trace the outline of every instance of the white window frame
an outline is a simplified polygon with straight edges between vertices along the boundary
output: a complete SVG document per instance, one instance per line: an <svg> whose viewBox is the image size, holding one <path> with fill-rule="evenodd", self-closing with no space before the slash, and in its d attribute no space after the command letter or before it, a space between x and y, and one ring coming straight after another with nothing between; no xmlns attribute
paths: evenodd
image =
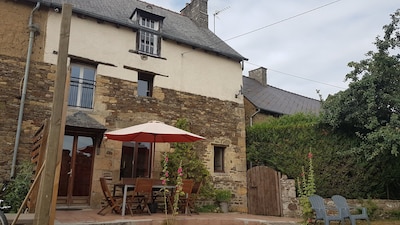
<svg viewBox="0 0 400 225"><path fill-rule="evenodd" d="M70 88L68 102L69 106L82 108L93 109L95 92L96 80L96 69L94 66L75 63L71 63L71 71ZM86 87L93 90L91 96L85 96L89 101L90 99L90 104L84 105L84 101L85 89ZM85 78L85 71L93 71L93 80ZM77 68L79 71L79 75L75 74ZM77 91L73 91L72 87L76 87Z"/></svg>
<svg viewBox="0 0 400 225"><path fill-rule="evenodd" d="M141 52L150 54L155 55L159 55L159 49L158 47L160 39L158 35L155 34L148 31L143 30L139 30L139 34L138 39L139 43L138 47L138 51ZM139 25L146 28L156 31L158 31L160 26L160 22L144 17L139 16Z"/></svg>

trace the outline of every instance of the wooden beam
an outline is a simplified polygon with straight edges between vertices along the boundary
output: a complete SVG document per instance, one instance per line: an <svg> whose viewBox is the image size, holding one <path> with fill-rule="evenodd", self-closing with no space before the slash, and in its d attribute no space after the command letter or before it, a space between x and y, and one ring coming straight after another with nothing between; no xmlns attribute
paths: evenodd
<svg viewBox="0 0 400 225"><path fill-rule="evenodd" d="M72 9L72 4L63 4L62 9L62 16L61 25L57 66L54 91L52 112L50 121L49 134L46 150L46 154L45 159L46 163L41 178L34 220L34 225L54 225L55 211L58 188L59 174L61 163L61 155L66 117L67 100L69 88L69 79L67 71L68 52Z"/></svg>

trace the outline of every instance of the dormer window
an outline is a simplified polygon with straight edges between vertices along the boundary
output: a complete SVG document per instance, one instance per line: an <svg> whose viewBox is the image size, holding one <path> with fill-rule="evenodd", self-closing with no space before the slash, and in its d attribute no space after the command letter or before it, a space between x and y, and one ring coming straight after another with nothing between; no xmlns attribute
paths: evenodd
<svg viewBox="0 0 400 225"><path fill-rule="evenodd" d="M159 36L150 32L142 30L139 31L140 34L139 41L139 51L142 52L154 55L159 55L159 51L158 48L160 40ZM159 27L159 22L157 21L152 20L148 18L140 17L140 26L151 29L157 31L158 31Z"/></svg>
<svg viewBox="0 0 400 225"><path fill-rule="evenodd" d="M161 29L162 22L164 18L160 16L138 9L136 9L131 18L133 21L137 22L140 27L138 32L137 41L137 52L142 53L153 55L160 56L160 46L161 42L159 33Z"/></svg>

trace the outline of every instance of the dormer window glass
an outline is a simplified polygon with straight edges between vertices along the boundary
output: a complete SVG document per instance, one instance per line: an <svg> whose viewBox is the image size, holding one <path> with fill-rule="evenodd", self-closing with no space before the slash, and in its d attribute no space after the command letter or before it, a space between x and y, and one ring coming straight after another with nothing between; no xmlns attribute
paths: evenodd
<svg viewBox="0 0 400 225"><path fill-rule="evenodd" d="M135 22L139 27L137 34L137 52L150 55L159 56L160 54L160 48L161 42L160 33L164 17L139 9L136 9L131 16L131 20Z"/></svg>
<svg viewBox="0 0 400 225"><path fill-rule="evenodd" d="M139 51L142 52L154 55L159 55L158 48L159 39L158 35L152 33L148 31L142 30L139 31L140 35L139 46ZM158 31L159 27L159 22L147 18L141 17L140 18L140 26L153 30Z"/></svg>

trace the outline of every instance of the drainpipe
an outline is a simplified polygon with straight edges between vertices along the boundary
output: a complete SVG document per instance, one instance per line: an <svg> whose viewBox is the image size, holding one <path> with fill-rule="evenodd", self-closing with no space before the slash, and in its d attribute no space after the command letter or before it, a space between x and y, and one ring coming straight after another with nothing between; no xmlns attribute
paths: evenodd
<svg viewBox="0 0 400 225"><path fill-rule="evenodd" d="M260 110L258 107L257 111L250 116L250 128L253 124L253 117L260 112Z"/></svg>
<svg viewBox="0 0 400 225"><path fill-rule="evenodd" d="M11 178L14 178L15 172L16 163L17 155L19 144L20 137L22 124L23 114L26 94L28 79L30 63L30 60L32 52L33 44L35 33L39 30L37 26L33 25L33 15L36 10L40 7L40 2L37 2L36 6L33 9L30 14L28 27L30 31L29 39L29 43L27 55L26 62L24 77L23 87L21 95L21 99L20 104L18 120L17 129L14 148L13 155L11 171Z"/></svg>

